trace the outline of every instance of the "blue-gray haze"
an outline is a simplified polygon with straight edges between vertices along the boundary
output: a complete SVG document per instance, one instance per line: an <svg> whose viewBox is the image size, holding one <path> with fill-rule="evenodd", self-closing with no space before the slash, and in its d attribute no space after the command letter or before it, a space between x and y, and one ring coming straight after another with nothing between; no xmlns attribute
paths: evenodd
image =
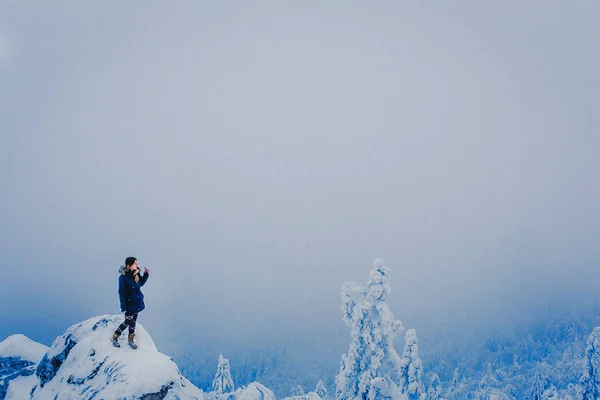
<svg viewBox="0 0 600 400"><path fill-rule="evenodd" d="M365 281L373 258L382 257L393 270L391 308L395 316L427 338L438 332L503 327L539 314L549 304L566 304L576 310L595 301L600 287L600 3L596 2L257 2L2 2L0 9L0 340L16 331L48 345L71 324L103 313L118 313L117 267L132 254L153 274L144 289L148 308L140 318L161 349L172 351L185 345L189 357L208 358L215 365L219 350L235 348L238 356L276 342L281 354L294 354L296 341L309 337L315 353L330 354L334 368L349 338L340 313L340 283L350 280Z"/></svg>

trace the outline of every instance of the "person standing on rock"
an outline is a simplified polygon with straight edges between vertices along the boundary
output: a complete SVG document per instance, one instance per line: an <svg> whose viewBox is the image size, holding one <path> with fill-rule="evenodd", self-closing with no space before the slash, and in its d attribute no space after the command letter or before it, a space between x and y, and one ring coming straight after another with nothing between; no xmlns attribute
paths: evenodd
<svg viewBox="0 0 600 400"><path fill-rule="evenodd" d="M144 298L141 288L146 282L149 276L149 270L144 267L144 275L140 277L138 262L135 257L127 257L124 265L120 267L119 286L119 294L121 311L125 317L124 321L113 334L111 341L115 347L120 347L119 338L123 331L127 328L129 329L128 342L129 346L134 350L138 347L134 340L136 323L139 312L145 309Z"/></svg>

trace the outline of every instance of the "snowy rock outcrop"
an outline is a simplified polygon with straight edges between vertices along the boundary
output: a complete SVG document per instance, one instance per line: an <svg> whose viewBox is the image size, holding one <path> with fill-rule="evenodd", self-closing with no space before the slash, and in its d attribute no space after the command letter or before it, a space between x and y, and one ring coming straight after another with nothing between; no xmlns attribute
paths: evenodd
<svg viewBox="0 0 600 400"><path fill-rule="evenodd" d="M23 396L17 397L15 391L23 386L31 388L30 383L35 381L34 375L36 370L36 366L49 348L31 340L23 335L17 334L8 337L4 341L0 342L0 400L7 398L23 398ZM10 396L8 396L9 388L11 384L15 387Z"/></svg>
<svg viewBox="0 0 600 400"><path fill-rule="evenodd" d="M253 382L246 387L236 390L234 400L276 400L274 393L269 389L263 385L257 382Z"/></svg>
<svg viewBox="0 0 600 400"><path fill-rule="evenodd" d="M321 397L314 392L310 392L308 393L303 395L297 396L293 396L284 398L283 400L322 400L322 397Z"/></svg>
<svg viewBox="0 0 600 400"><path fill-rule="evenodd" d="M106 315L93 318L72 326L62 335L57 338L39 363L35 372L36 380L30 391L30 400L104 399L149 400L174 399L207 400L205 394L182 376L176 364L167 356L158 351L150 336L139 323L136 328L136 342L139 346L138 350L132 350L126 344L126 335L122 335L122 348L113 348L110 338L113 332L122 321L122 315Z"/></svg>

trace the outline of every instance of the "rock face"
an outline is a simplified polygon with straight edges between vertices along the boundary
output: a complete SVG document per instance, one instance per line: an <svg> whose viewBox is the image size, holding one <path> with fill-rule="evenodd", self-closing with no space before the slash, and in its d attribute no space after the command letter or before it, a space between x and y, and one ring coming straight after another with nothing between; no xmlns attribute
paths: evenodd
<svg viewBox="0 0 600 400"><path fill-rule="evenodd" d="M138 350L130 349L126 343L126 334L122 335L120 348L113 347L110 339L115 329L122 321L122 315L107 315L92 318L69 328L65 333L57 338L37 366L35 373L37 379L29 394L31 400L103 399L146 400L179 399L206 400L205 394L181 375L176 364L167 356L158 351L150 336L139 323L136 327L136 342L139 346Z"/></svg>
<svg viewBox="0 0 600 400"><path fill-rule="evenodd" d="M36 370L36 366L48 348L27 338L23 335L12 335L0 343L0 400L7 398L17 398L14 396L7 396L10 383L16 380L22 381L27 377L33 376Z"/></svg>

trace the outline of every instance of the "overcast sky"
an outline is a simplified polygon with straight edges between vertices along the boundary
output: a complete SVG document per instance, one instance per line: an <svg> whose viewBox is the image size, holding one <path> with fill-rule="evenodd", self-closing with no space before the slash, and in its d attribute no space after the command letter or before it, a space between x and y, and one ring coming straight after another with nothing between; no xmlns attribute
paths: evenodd
<svg viewBox="0 0 600 400"><path fill-rule="evenodd" d="M347 280L366 281L373 258L383 258L393 271L391 309L408 326L438 327L442 316L468 320L524 317L553 300L591 302L598 296L600 268L600 2L562 2L374 2L63 2L56 4L10 1L0 4L0 339L18 331L46 344L72 324L99 314L118 313L117 268L131 254L153 271L145 290L147 307L139 321L160 340L174 330L202 336L234 331L241 336L276 331L291 319L299 326L341 326L340 285Z"/></svg>

